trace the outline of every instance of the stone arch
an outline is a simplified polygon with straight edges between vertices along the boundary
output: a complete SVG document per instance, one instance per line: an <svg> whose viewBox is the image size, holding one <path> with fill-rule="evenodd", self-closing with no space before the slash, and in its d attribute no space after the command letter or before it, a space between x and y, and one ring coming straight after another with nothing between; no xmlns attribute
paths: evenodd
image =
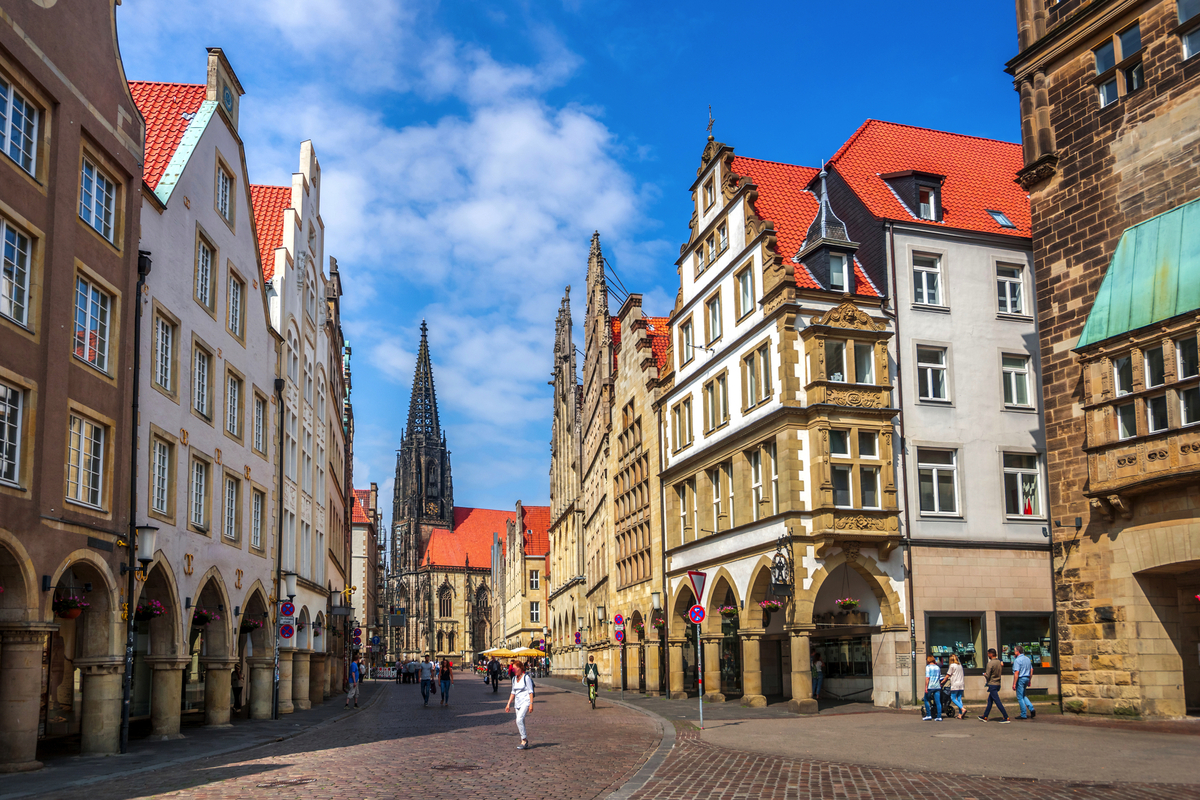
<svg viewBox="0 0 1200 800"><path fill-rule="evenodd" d="M673 601L670 606L669 624L671 629L676 631L676 635L682 635L688 626L692 624L688 616L688 610L697 603L689 581L685 580L680 581Z"/></svg>
<svg viewBox="0 0 1200 800"><path fill-rule="evenodd" d="M92 592L86 592L89 607L76 621L75 655L80 658L91 658L118 655L122 652L125 640L124 623L119 612L116 582L107 563L91 550L77 550L67 555L51 575L55 590L46 594L44 616L45 621L54 622L53 600L63 588L71 587L82 589L84 583L93 583Z"/></svg>
<svg viewBox="0 0 1200 800"><path fill-rule="evenodd" d="M199 628L203 639L202 655L209 658L223 658L235 655L231 624L233 612L227 590L219 570L214 566L203 575L198 583L199 589L190 610L189 623L194 623L199 609L215 612L221 618L201 627L192 624L192 628Z"/></svg>
<svg viewBox="0 0 1200 800"><path fill-rule="evenodd" d="M163 604L166 610L163 615L149 620L149 656L178 656L183 654L185 646L182 619L182 609L174 572L160 549L146 569L144 582L139 582L139 590L136 603L140 604L155 600Z"/></svg>
<svg viewBox="0 0 1200 800"><path fill-rule="evenodd" d="M777 598L770 594L772 559L762 555L752 570L752 576L748 585L746 604L742 617L744 621L743 629L755 629L766 628L766 616L758 602L769 599L785 599L785 607L780 613L787 614L787 604L785 598Z"/></svg>
<svg viewBox="0 0 1200 800"><path fill-rule="evenodd" d="M270 654L273 648L272 624L270 620L268 594L261 581L255 580L247 592L242 605L242 613L239 621L239 657L242 653L241 649L246 639L241 633L241 625L251 620L262 621L262 626L249 632L254 657L265 657Z"/></svg>
<svg viewBox="0 0 1200 800"><path fill-rule="evenodd" d="M37 579L32 567L32 560L19 540L7 530L0 528L0 587L4 588L0 596L0 623L23 622L34 622L39 616L39 604Z"/></svg>
<svg viewBox="0 0 1200 800"><path fill-rule="evenodd" d="M296 633L294 639L295 647L299 649L309 649L311 640L311 616L308 607L305 605L298 610L297 616Z"/></svg>
<svg viewBox="0 0 1200 800"><path fill-rule="evenodd" d="M438 609L438 617L443 618L449 618L453 616L453 606L454 592L453 588L448 581L444 581L437 589L436 597Z"/></svg>
<svg viewBox="0 0 1200 800"><path fill-rule="evenodd" d="M718 634L722 633L721 624L721 616L717 609L726 603L727 599L732 596L732 604L740 608L741 604L736 582L724 567L720 567L709 579L709 585L705 587L708 598L706 606L706 615L704 623L704 629L706 634Z"/></svg>
<svg viewBox="0 0 1200 800"><path fill-rule="evenodd" d="M634 635L630 638L636 637L636 642L639 643L645 641L645 632L644 628L645 622L640 611L635 609L629 616L629 620L628 633ZM639 634L639 623L642 627L642 631Z"/></svg>
<svg viewBox="0 0 1200 800"><path fill-rule="evenodd" d="M313 621L311 639L311 647L314 651L323 653L326 652L326 640L327 640L325 628L326 618L323 611L319 610L316 615Z"/></svg>
<svg viewBox="0 0 1200 800"><path fill-rule="evenodd" d="M814 603L822 586L836 568L844 564L859 574L872 590L879 602L881 613L881 626L885 629L902 629L906 627L902 603L898 594L891 588L889 576L880 569L875 560L860 554L853 559L848 559L846 552L842 551L826 558L819 569L811 577L812 583L809 590L797 595L794 612L795 621L802 624L812 624Z"/></svg>

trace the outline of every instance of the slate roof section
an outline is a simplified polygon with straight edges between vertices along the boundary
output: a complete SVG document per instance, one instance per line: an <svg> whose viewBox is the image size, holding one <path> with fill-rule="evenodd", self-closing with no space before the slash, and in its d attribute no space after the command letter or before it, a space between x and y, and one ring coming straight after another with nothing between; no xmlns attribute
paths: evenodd
<svg viewBox="0 0 1200 800"><path fill-rule="evenodd" d="M1027 193L1015 182L1016 173L1025 165L1020 144L868 119L828 162L877 218L1018 237L1031 237L1031 210ZM938 221L917 219L880 176L907 170L946 176L940 193L944 219ZM1016 227L1004 228L988 213L988 209L1003 212Z"/></svg>
<svg viewBox="0 0 1200 800"><path fill-rule="evenodd" d="M1200 309L1200 199L1196 199L1130 227L1123 232L1076 346L1080 348L1103 341Z"/></svg>
<svg viewBox="0 0 1200 800"><path fill-rule="evenodd" d="M774 223L778 253L786 260L792 259L800 250L809 229L819 210L818 198L806 189L819 174L819 169L738 156L734 156L731 168L734 173L751 181L759 188L754 207L759 216ZM801 288L824 289L803 263L796 263L794 268L796 284ZM873 284L855 261L855 285L860 295L879 296Z"/></svg>
<svg viewBox="0 0 1200 800"><path fill-rule="evenodd" d="M250 190L264 280L269 281L273 279L275 260L275 249L283 245L284 212L291 206L291 187L285 187L258 185L250 185Z"/></svg>
<svg viewBox="0 0 1200 800"><path fill-rule="evenodd" d="M152 191L156 189L192 120L205 100L206 88L205 84L195 84L130 81L129 88L134 101L146 122L146 135L143 171L143 179Z"/></svg>

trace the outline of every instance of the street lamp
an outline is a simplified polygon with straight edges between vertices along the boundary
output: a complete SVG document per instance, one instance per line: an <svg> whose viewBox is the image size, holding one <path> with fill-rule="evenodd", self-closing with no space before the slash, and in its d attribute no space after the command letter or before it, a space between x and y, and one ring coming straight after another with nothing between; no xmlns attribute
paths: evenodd
<svg viewBox="0 0 1200 800"><path fill-rule="evenodd" d="M542 627L543 639L543 644L546 661L547 673L549 672L549 659L551 647L550 644L549 629L546 625Z"/></svg>
<svg viewBox="0 0 1200 800"><path fill-rule="evenodd" d="M597 606L597 621L603 623L606 619L605 606Z"/></svg>
<svg viewBox="0 0 1200 800"><path fill-rule="evenodd" d="M293 601L298 592L297 589L297 574L293 572L284 573L285 593L288 597L289 602Z"/></svg>
<svg viewBox="0 0 1200 800"><path fill-rule="evenodd" d="M156 549L156 538L159 527L151 525L140 525L135 527L137 532L137 559L141 564L144 571L153 560Z"/></svg>

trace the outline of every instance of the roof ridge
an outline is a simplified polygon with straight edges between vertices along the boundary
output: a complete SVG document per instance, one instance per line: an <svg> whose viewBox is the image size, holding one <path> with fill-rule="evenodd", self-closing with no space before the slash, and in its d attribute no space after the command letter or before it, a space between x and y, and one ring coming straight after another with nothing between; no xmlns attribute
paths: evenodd
<svg viewBox="0 0 1200 800"><path fill-rule="evenodd" d="M827 161L826 165L835 163L850 147L853 143L872 123L877 121L869 117L839 148Z"/></svg>
<svg viewBox="0 0 1200 800"><path fill-rule="evenodd" d="M864 129L867 123L874 123L913 130L924 131L973 140L1013 146L1017 148L1022 147L1021 143L981 136L950 131L930 127L870 118L863 125Z"/></svg>
<svg viewBox="0 0 1200 800"><path fill-rule="evenodd" d="M735 159L739 159L753 161L766 164L773 164L783 166L792 167L800 169L809 169L819 173L819 168L815 167L810 167L805 165L768 159L759 158L750 156L739 155L735 155Z"/></svg>
<svg viewBox="0 0 1200 800"><path fill-rule="evenodd" d="M207 89L206 84L186 82L158 81L137 80L129 80L128 83L131 86L135 85L144 86L175 86Z"/></svg>

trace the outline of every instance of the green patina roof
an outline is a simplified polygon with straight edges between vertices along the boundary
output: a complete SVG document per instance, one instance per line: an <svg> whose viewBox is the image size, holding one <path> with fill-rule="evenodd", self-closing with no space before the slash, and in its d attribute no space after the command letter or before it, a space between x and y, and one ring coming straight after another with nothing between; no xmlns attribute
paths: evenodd
<svg viewBox="0 0 1200 800"><path fill-rule="evenodd" d="M1076 347L1081 348L1200 308L1200 199L1196 199L1124 230Z"/></svg>

